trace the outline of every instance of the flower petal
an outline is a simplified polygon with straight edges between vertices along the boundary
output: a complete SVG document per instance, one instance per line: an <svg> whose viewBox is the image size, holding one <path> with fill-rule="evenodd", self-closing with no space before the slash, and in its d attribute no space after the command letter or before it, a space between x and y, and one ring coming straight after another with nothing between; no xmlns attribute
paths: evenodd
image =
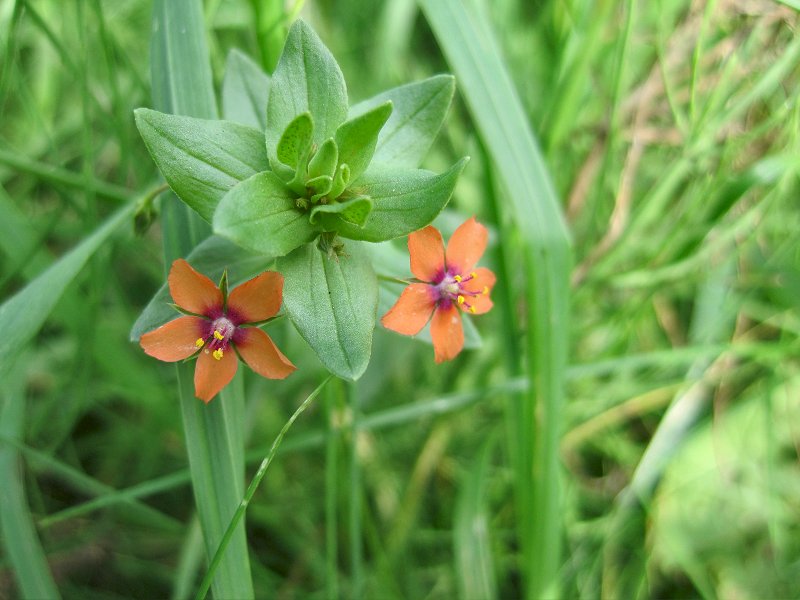
<svg viewBox="0 0 800 600"><path fill-rule="evenodd" d="M464 275L470 272L483 254L487 245L488 235L487 229L476 221L474 217L471 218L458 227L448 242L446 257L447 268L452 272Z"/></svg>
<svg viewBox="0 0 800 600"><path fill-rule="evenodd" d="M430 285L419 283L407 285L394 305L382 318L381 322L384 327L404 335L416 335L427 323L435 306L435 301Z"/></svg>
<svg viewBox="0 0 800 600"><path fill-rule="evenodd" d="M497 279L492 271L484 267L481 267L475 270L475 277L463 283L463 288L478 295L469 297L468 302L471 308L469 312L473 314L484 314L494 307L489 295Z"/></svg>
<svg viewBox="0 0 800 600"><path fill-rule="evenodd" d="M433 282L443 274L445 266L444 259L445 255L443 242L441 234L437 229L430 225L418 231L411 233L408 237L408 246L410 257L410 266L412 274L422 281Z"/></svg>
<svg viewBox="0 0 800 600"><path fill-rule="evenodd" d="M196 397L208 403L233 379L238 367L238 361L232 348L228 348L220 360L215 359L210 351L205 350L200 353L196 364L194 379Z"/></svg>
<svg viewBox="0 0 800 600"><path fill-rule="evenodd" d="M175 303L184 310L214 318L220 316L222 312L222 292L209 278L193 269L185 260L179 259L173 262L168 278L170 293Z"/></svg>
<svg viewBox="0 0 800 600"><path fill-rule="evenodd" d="M140 345L147 354L165 362L176 362L187 358L197 351L196 341L204 336L206 321L198 317L184 316L169 322L152 331L143 334L140 339Z"/></svg>
<svg viewBox="0 0 800 600"><path fill-rule="evenodd" d="M240 355L249 367L262 376L271 379L283 379L297 369L286 356L284 356L271 339L263 330L254 327L237 330L235 341L236 347Z"/></svg>
<svg viewBox="0 0 800 600"><path fill-rule="evenodd" d="M444 361L453 359L461 350L463 346L464 340L463 330L461 320L461 316L455 305L451 305L448 309L439 308L435 311L431 323L431 335L433 342L435 354L435 360L438 364Z"/></svg>
<svg viewBox="0 0 800 600"><path fill-rule="evenodd" d="M252 323L266 320L276 315L282 303L283 277L280 273L272 271L266 271L236 287L229 295L227 305L229 318L237 325L244 323Z"/></svg>

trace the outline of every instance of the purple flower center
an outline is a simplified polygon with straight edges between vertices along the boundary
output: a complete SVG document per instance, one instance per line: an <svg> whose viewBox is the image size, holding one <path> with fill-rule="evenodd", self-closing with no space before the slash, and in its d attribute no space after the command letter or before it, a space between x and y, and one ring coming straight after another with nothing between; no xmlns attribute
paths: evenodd
<svg viewBox="0 0 800 600"><path fill-rule="evenodd" d="M202 351L207 354L211 354L217 360L221 360L227 350L231 340L237 332L237 326L231 319L226 316L220 316L208 322L204 332L206 336L199 338L196 342L196 346L203 349Z"/></svg>
<svg viewBox="0 0 800 600"><path fill-rule="evenodd" d="M232 321L225 316L223 316L216 319L211 323L208 349L212 350L221 349L226 349L237 328Z"/></svg>
<svg viewBox="0 0 800 600"><path fill-rule="evenodd" d="M437 297L437 307L444 309L449 309L454 303L472 312L476 312L468 300L473 297L482 293L468 290L465 284L476 277L474 272L464 276L447 271L442 275L441 279L432 286Z"/></svg>

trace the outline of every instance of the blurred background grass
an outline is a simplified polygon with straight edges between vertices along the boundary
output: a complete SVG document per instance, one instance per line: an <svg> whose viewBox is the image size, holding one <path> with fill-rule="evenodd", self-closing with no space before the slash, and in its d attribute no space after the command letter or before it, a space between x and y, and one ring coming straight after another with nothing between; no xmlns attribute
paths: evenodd
<svg viewBox="0 0 800 600"><path fill-rule="evenodd" d="M800 596L800 469L800 314L800 258L798 204L798 15L792 4L756 0L697 2L523 2L496 0L471 7L493 28L567 216L574 245L567 399L561 424L562 554L557 557L559 596L630 596L755 598ZM521 261L524 227L501 208L510 201L460 95L425 167L440 171L465 153L474 157L440 226L474 213L495 230L486 262L504 277L493 312L475 321L485 343L444 366L433 365L431 347L378 330L369 371L356 385L334 381L291 431L246 516L255 586L261 597L521 598L527 573L512 492L518 483L509 442L511 410L532 377L522 361L528 300ZM127 339L129 327L164 278L158 224L139 237L129 227L101 246L67 289L33 343L14 346L4 354L0 458L3 480L0 597L43 594L25 519L35 524L54 583L65 598L182 597L193 591L204 570L175 391L174 370L149 359ZM132 109L151 105L148 68L151 3L131 0L5 0L0 3L0 292L5 300L93 232L122 204L158 184L158 174L133 126ZM407 81L450 70L424 17L412 0L309 0L282 13L303 12L342 64L352 102ZM269 332L301 369L284 383L247 376L249 475L293 410L325 376L315 358L288 326ZM238 0L204 2L213 69L218 89L227 51L236 46L269 66L282 30L268 27L276 5ZM12 340L18 316L5 314L3 325Z"/></svg>

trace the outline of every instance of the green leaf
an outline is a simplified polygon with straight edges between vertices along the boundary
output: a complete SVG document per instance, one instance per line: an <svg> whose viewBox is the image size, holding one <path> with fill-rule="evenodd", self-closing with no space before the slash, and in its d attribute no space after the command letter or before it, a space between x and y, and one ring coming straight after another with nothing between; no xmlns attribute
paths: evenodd
<svg viewBox="0 0 800 600"><path fill-rule="evenodd" d="M438 75L425 80L397 87L386 91L351 107L349 114L350 119L363 114L388 101L393 102L393 112L380 132L371 164L385 164L398 167L418 167L434 140L443 122L452 100L455 89L455 78L450 75Z"/></svg>
<svg viewBox="0 0 800 600"><path fill-rule="evenodd" d="M227 270L230 289L267 269L273 258L245 250L226 239L218 236L211 236L199 244L185 259L197 270L215 281ZM165 282L147 305L134 324L130 334L131 341L138 341L142 334L152 330L181 315L170 305L172 301L167 284Z"/></svg>
<svg viewBox="0 0 800 600"><path fill-rule="evenodd" d="M373 209L367 222L363 228L341 221L335 228L344 237L373 242L378 242L406 235L431 223L448 202L456 185L457 179L469 159L464 158L440 176L428 171L383 166L370 168L360 179L357 185L350 187L352 191L370 196L373 202Z"/></svg>
<svg viewBox="0 0 800 600"><path fill-rule="evenodd" d="M351 179L349 165L343 163L338 166L335 173L331 190L329 192L330 197L334 199L339 197L344 191L348 185Z"/></svg>
<svg viewBox="0 0 800 600"><path fill-rule="evenodd" d="M314 143L319 146L325 140L334 136L337 128L347 117L347 93L344 79L338 64L313 30L299 19L291 27L282 53L272 78L267 109L266 141L269 154L273 159L278 141L289 123L302 113L310 112L314 123Z"/></svg>
<svg viewBox="0 0 800 600"><path fill-rule="evenodd" d="M340 377L355 380L361 376L367 367L371 353L372 335L375 324L378 293L377 281L366 253L358 243L347 242L341 257L322 252L313 245L305 245L278 261L278 269L284 274L284 306L295 327L316 353L323 364L333 373Z"/></svg>
<svg viewBox="0 0 800 600"><path fill-rule="evenodd" d="M238 183L258 172L269 169L261 131L229 121L206 120L167 114L148 109L140 108L135 111L136 124L154 161L175 193L204 219L210 222L217 204L226 193Z"/></svg>
<svg viewBox="0 0 800 600"><path fill-rule="evenodd" d="M308 167L308 176L311 180L316 177L324 175L332 178L338 163L338 149L336 143L333 138L328 138L320 147L309 162Z"/></svg>
<svg viewBox="0 0 800 600"><path fill-rule="evenodd" d="M283 256L296 248L313 240L320 231L310 225L307 214L297 208L296 201L287 188L275 174L270 172L262 172L253 176L234 187L220 202L214 217L213 225L215 233L225 236L244 248L270 256Z"/></svg>
<svg viewBox="0 0 800 600"><path fill-rule="evenodd" d="M369 165L374 153L379 133L392 112L392 102L388 101L364 113L345 122L337 129L335 138L339 153L339 163L349 165L351 181L356 181Z"/></svg>
<svg viewBox="0 0 800 600"><path fill-rule="evenodd" d="M359 227L363 227L369 216L373 206L372 200L367 196L361 196L343 201L336 201L329 204L315 206L311 211L310 216L310 223L316 223L317 216L322 216L322 223L326 230L333 231L338 224L340 219L348 223ZM324 217L331 217L336 214L339 219L327 219Z"/></svg>
<svg viewBox="0 0 800 600"><path fill-rule="evenodd" d="M266 126L266 110L270 84L270 78L260 67L257 63L244 53L236 49L232 49L228 54L222 88L222 111L224 119L252 127L263 131Z"/></svg>
<svg viewBox="0 0 800 600"><path fill-rule="evenodd" d="M310 113L306 112L299 115L291 121L281 136L277 146L276 157L282 163L291 167L296 170L301 168L305 169L305 164L311 145L314 127L312 118Z"/></svg>

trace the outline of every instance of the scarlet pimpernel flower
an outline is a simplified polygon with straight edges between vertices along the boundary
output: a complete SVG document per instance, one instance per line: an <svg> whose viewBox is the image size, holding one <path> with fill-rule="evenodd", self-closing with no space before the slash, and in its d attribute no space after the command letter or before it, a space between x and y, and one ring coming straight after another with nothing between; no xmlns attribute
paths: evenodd
<svg viewBox="0 0 800 600"><path fill-rule="evenodd" d="M474 315L486 313L493 305L489 295L496 279L492 271L484 267L474 268L485 249L488 237L487 229L472 217L456 229L449 241L446 252L441 234L435 227L429 226L409 235L408 244L412 274L419 280L406 287L393 307L383 316L381 323L387 328L405 335L417 335L431 319L431 334L437 364L453 358L463 349L464 337L460 310Z"/></svg>
<svg viewBox="0 0 800 600"><path fill-rule="evenodd" d="M283 277L279 272L267 271L236 287L228 295L225 275L220 287L195 270L182 258L172 264L168 278L170 293L178 309L185 315L163 325L155 330L142 335L140 343L146 353L162 361L173 362L184 360L196 355L197 361L194 378L195 396L207 403L233 379L238 367L237 354L258 374L271 379L283 379L297 368L280 352L266 332L254 326L275 316L279 311L282 301Z"/></svg>

